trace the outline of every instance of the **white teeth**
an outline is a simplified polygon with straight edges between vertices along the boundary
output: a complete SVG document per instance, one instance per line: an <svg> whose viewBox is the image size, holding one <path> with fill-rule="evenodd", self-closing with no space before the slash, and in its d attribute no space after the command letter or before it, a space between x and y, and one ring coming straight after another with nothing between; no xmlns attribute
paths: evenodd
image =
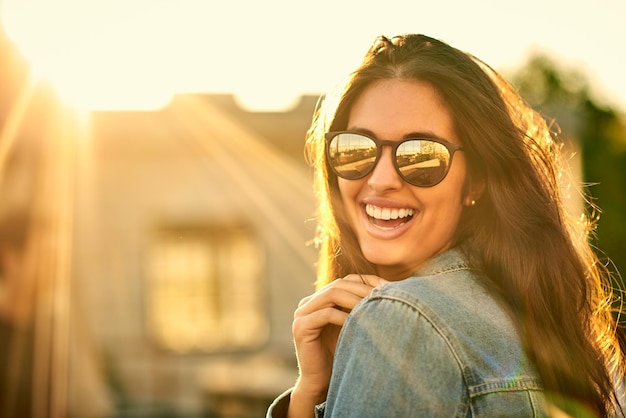
<svg viewBox="0 0 626 418"><path fill-rule="evenodd" d="M381 208L367 203L366 208L366 212L369 216L373 218L382 220L399 219L408 217L414 215L414 210L410 208L403 208L399 209L393 208Z"/></svg>

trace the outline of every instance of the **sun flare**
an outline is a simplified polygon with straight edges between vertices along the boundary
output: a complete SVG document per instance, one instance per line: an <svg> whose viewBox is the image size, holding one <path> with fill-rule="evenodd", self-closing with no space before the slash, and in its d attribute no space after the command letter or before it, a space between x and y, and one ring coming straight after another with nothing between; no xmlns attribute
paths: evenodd
<svg viewBox="0 0 626 418"><path fill-rule="evenodd" d="M249 35L233 27L231 20L253 33L263 23L252 17L241 17L236 10L219 10L229 16L216 15L215 5L201 0L188 0L183 3L170 1L120 0L57 0L53 2L42 0L3 0L2 5L2 23L6 31L38 76L51 82L63 100L85 110L128 109L154 109L166 105L175 93L196 92L228 92L240 96L240 101L248 108L284 108L294 103L299 87L276 71L278 63L260 52L249 51L245 54L237 52L233 45L244 45ZM249 66L250 61L266 60L264 65ZM250 78L252 71L256 77Z"/></svg>
<svg viewBox="0 0 626 418"><path fill-rule="evenodd" d="M94 109L114 108L118 109L157 108L167 103L177 88L173 75L181 73L177 69L181 57L172 51L184 51L182 33L178 30L163 30L173 26L173 6L150 7L148 2L111 0L107 1L58 0L54 2L41 1L4 0L2 12L3 24L8 34L39 77L51 81L62 98L81 108Z"/></svg>
<svg viewBox="0 0 626 418"><path fill-rule="evenodd" d="M485 16L473 24L474 30L468 32L460 20L450 19L449 10L451 2L460 17L474 6L464 1L442 2L429 6L427 14L416 2L399 2L396 8L365 8L366 2L319 0L308 8L288 0L217 2L202 0L0 0L0 17L7 33L40 76L53 82L62 98L85 109L146 109L162 107L176 93L195 92L234 93L249 108L283 108L294 102L289 96L327 91L358 65L368 43L382 33L389 35L419 30L471 51L497 68L517 64L531 44L583 61L597 74L595 83L613 102L623 104L625 91L620 54L607 54L606 50L619 50L622 31L619 19L626 9L615 1L601 0L604 6L571 7L562 0L546 5L537 0L527 0L548 10L537 18L536 28L508 32L505 21ZM494 1L494 12L510 16L509 6ZM557 25L551 16L564 14ZM536 9L529 4L526 13ZM492 36L495 30L502 36ZM588 30L579 31L583 24Z"/></svg>

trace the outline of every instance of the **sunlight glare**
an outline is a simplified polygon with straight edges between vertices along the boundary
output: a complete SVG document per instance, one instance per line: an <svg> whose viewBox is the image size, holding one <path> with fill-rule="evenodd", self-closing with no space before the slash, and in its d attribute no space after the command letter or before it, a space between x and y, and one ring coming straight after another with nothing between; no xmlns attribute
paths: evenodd
<svg viewBox="0 0 626 418"><path fill-rule="evenodd" d="M183 3L163 0L58 0L52 3L44 0L3 0L2 20L7 32L37 73L54 85L63 99L83 109L95 110L118 109L154 109L166 105L176 93L233 92L245 109L276 111L287 109L295 105L302 89L303 77L298 64L302 60L291 56L288 64L280 62L285 54L269 43L267 48L251 48L250 33L258 33L273 39L281 39L283 28L258 19L253 15L242 15L236 7L225 4L218 7L202 0L188 0ZM298 51L296 40L288 48ZM280 47L285 48L284 39Z"/></svg>
<svg viewBox="0 0 626 418"><path fill-rule="evenodd" d="M5 0L2 5L3 24L8 34L29 62L36 75L51 82L64 100L84 109L108 109L158 108L167 103L173 94L174 88L169 78L163 77L177 65L176 58L163 53L159 46L171 44L172 39L165 39L162 29L168 21L167 9L157 9L163 13L143 21L147 14L141 2L60 0L53 2L38 0Z"/></svg>
<svg viewBox="0 0 626 418"><path fill-rule="evenodd" d="M243 110L251 112L287 112L294 109L300 102L301 96L295 92L291 93L287 92L268 92L260 90L243 90L240 92L235 92L235 101Z"/></svg>
<svg viewBox="0 0 626 418"><path fill-rule="evenodd" d="M584 62L597 89L626 110L626 85L623 81L621 54L607 54L606 50L620 50L623 29L619 25L626 9L617 0L600 0L601 6L581 5L573 6L563 0L545 4L538 0L528 0L523 9L514 11L520 20L533 19L537 27L511 31L509 20L484 16L472 22L472 31L467 31L464 17L472 11L473 3L458 0L431 4L427 10L415 2L401 0L392 8L368 7L366 2L319 0L308 8L287 0L220 2L198 0L0 0L1 16L7 33L40 74L54 83L64 99L92 108L157 108L165 104L174 93L236 93L245 107L277 109L288 105L290 93L324 92L357 65L370 42L378 35L418 31L446 41L483 59L495 68L519 63L524 51L535 44L570 61ZM485 0L495 15L510 16L512 6L496 0ZM534 10L540 5L544 12L537 15ZM451 3L457 13L449 15ZM552 17L558 13L560 17L558 24Z"/></svg>

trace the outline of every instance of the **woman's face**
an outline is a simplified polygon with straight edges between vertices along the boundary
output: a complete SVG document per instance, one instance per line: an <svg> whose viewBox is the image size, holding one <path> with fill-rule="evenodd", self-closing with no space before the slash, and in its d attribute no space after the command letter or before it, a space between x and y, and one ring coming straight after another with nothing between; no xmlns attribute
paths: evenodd
<svg viewBox="0 0 626 418"><path fill-rule="evenodd" d="M377 266L378 274L389 280L399 280L407 277L427 260L451 247L454 234L464 206L469 204L469 197L464 198L463 193L466 174L465 158L462 151L455 154L447 176L437 185L425 188L417 187L405 182L394 169L390 147L384 146L380 160L371 173L362 179L354 180L338 179L339 188L346 213L366 259ZM347 129L366 132L379 139L399 141L407 137L435 136L460 145L454 129L451 114L436 90L428 83L415 80L401 80L391 79L376 82L368 86L354 102L350 112ZM387 209L392 215L396 210L400 216L412 213L412 216L388 220L382 220Z"/></svg>

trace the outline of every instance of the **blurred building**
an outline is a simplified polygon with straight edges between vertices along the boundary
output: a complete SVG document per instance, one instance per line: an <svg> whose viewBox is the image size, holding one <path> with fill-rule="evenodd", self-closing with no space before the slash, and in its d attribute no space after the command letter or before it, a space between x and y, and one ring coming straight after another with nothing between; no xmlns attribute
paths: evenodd
<svg viewBox="0 0 626 418"><path fill-rule="evenodd" d="M309 242L315 237L314 204L309 170L303 157L304 137L312 117L317 97L303 97L298 106L285 113L252 113L240 109L231 95L180 95L161 111L103 112L93 114L90 135L81 146L74 245L76 299L83 307L103 359L120 417L187 416L245 417L262 416L271 399L295 382L297 374L290 326L298 301L313 290L316 250Z"/></svg>
<svg viewBox="0 0 626 418"><path fill-rule="evenodd" d="M314 238L314 206L309 167L304 163L303 146L317 98L304 96L297 107L285 113L258 113L243 111L231 95L180 95L162 110L141 112L103 112L92 114L88 125L81 126L44 87L31 78L27 62L19 56L0 28L0 87L0 185L2 200L0 242L11 242L16 224L5 212L29 220L19 238L27 243L28 268L37 267L24 292L25 277L9 278L4 245L0 277L0 388L0 415L7 418L33 416L100 417L113 406L113 417L261 417L273 398L294 383L297 373L291 333L292 316L299 300L313 291L315 248L307 244ZM26 326L14 325L13 317L25 309L30 315ZM21 327L34 335L25 341ZM34 185L27 190L22 186L26 178Z"/></svg>

